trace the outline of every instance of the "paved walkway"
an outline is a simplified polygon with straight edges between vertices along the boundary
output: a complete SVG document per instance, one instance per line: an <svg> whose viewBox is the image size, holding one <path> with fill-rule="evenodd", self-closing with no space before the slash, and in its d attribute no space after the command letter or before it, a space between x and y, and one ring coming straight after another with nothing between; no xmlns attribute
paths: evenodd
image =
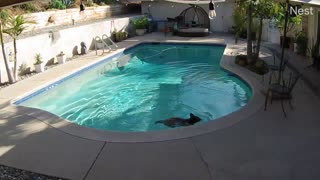
<svg viewBox="0 0 320 180"><path fill-rule="evenodd" d="M0 110L0 164L6 165L50 175L77 180L85 179L92 180L106 179L119 180L131 179L174 180L180 179L189 180L199 179L204 180L246 180L250 179L263 180L309 180L320 179L320 130L319 110L320 104L319 99L303 81L299 81L294 91L293 110L285 106L289 117L284 118L279 102L275 101L265 112L261 105L256 112L245 119L231 126L202 135L188 138L160 142L140 143L111 143L103 141L96 141L71 135L59 130L18 108L6 107ZM20 88L20 92L28 88L27 81L42 84L48 80L41 78L55 72L66 73L68 67L72 68L73 62L52 69L44 74L40 74L0 91L4 106L7 98L4 92L8 93L16 88ZM123 43L123 46L143 39L164 39L156 33L136 39L131 39ZM202 41L220 41L223 37L227 43L233 43L233 38L215 35ZM93 61L85 58L79 61L78 67ZM263 58L270 58L270 53L265 50ZM245 44L241 43L234 47L239 48ZM256 76L249 72L249 76ZM262 79L257 75L255 78ZM171 39L177 38L168 36Z"/></svg>

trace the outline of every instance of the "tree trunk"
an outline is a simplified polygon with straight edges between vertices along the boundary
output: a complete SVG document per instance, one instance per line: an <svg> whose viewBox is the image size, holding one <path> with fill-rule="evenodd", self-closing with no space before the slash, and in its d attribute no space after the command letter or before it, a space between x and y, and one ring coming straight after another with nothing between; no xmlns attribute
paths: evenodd
<svg viewBox="0 0 320 180"><path fill-rule="evenodd" d="M263 26L263 18L260 17L259 26L259 31L257 45L256 49L255 60L258 60L259 56L260 49L261 45L262 36Z"/></svg>
<svg viewBox="0 0 320 180"><path fill-rule="evenodd" d="M9 83L12 83L10 84L14 83L14 82L11 72L8 61L6 56L4 44L3 39L2 29L2 25L0 22L0 37L2 52L5 65L5 66L7 73Z"/></svg>
<svg viewBox="0 0 320 180"><path fill-rule="evenodd" d="M247 10L247 22L248 20L247 29L247 60L249 64L252 64L253 63L252 52L252 34L251 36L252 28L251 30L252 22L252 7L251 3L250 3Z"/></svg>
<svg viewBox="0 0 320 180"><path fill-rule="evenodd" d="M17 81L17 73L18 75L17 70L17 49L16 38L13 39L14 49L14 73L13 71L14 80Z"/></svg>

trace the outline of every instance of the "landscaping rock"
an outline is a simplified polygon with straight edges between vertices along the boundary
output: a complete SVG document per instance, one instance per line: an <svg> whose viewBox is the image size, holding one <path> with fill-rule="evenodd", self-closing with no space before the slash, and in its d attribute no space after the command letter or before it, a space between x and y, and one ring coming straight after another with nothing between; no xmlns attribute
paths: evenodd
<svg viewBox="0 0 320 180"><path fill-rule="evenodd" d="M24 170L14 168L2 165L0 165L0 179L3 180L65 180L67 179L57 177L49 176L32 172Z"/></svg>

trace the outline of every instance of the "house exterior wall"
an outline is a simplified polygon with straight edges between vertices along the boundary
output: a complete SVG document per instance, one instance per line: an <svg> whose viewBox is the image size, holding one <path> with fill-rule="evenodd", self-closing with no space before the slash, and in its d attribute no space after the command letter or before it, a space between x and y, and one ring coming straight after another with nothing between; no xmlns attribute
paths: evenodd
<svg viewBox="0 0 320 180"><path fill-rule="evenodd" d="M319 19L318 14L319 11L320 13L320 8L314 8L314 12L313 15L309 15L308 18L308 35L309 47L311 47L316 43L317 37L318 17Z"/></svg>
<svg viewBox="0 0 320 180"><path fill-rule="evenodd" d="M167 17L173 18L180 15L181 12L191 6L187 4L169 2L165 1L142 1L141 8L142 10L142 14L151 14L151 15L155 21L167 20ZM234 2L233 0L228 0L225 2L215 3L215 8L217 16L214 19L210 20L210 31L217 32L228 32L231 28L233 23L232 21L232 17ZM200 4L202 5L198 5L203 8L207 13L209 9L209 8L208 4Z"/></svg>

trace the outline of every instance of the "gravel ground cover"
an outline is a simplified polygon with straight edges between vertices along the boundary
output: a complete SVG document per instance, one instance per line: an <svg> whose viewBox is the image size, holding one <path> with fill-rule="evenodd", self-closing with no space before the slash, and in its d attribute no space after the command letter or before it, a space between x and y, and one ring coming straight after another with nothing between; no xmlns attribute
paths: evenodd
<svg viewBox="0 0 320 180"><path fill-rule="evenodd" d="M66 179L57 177L49 176L32 172L14 168L2 165L0 165L0 179L3 180L68 180Z"/></svg>

